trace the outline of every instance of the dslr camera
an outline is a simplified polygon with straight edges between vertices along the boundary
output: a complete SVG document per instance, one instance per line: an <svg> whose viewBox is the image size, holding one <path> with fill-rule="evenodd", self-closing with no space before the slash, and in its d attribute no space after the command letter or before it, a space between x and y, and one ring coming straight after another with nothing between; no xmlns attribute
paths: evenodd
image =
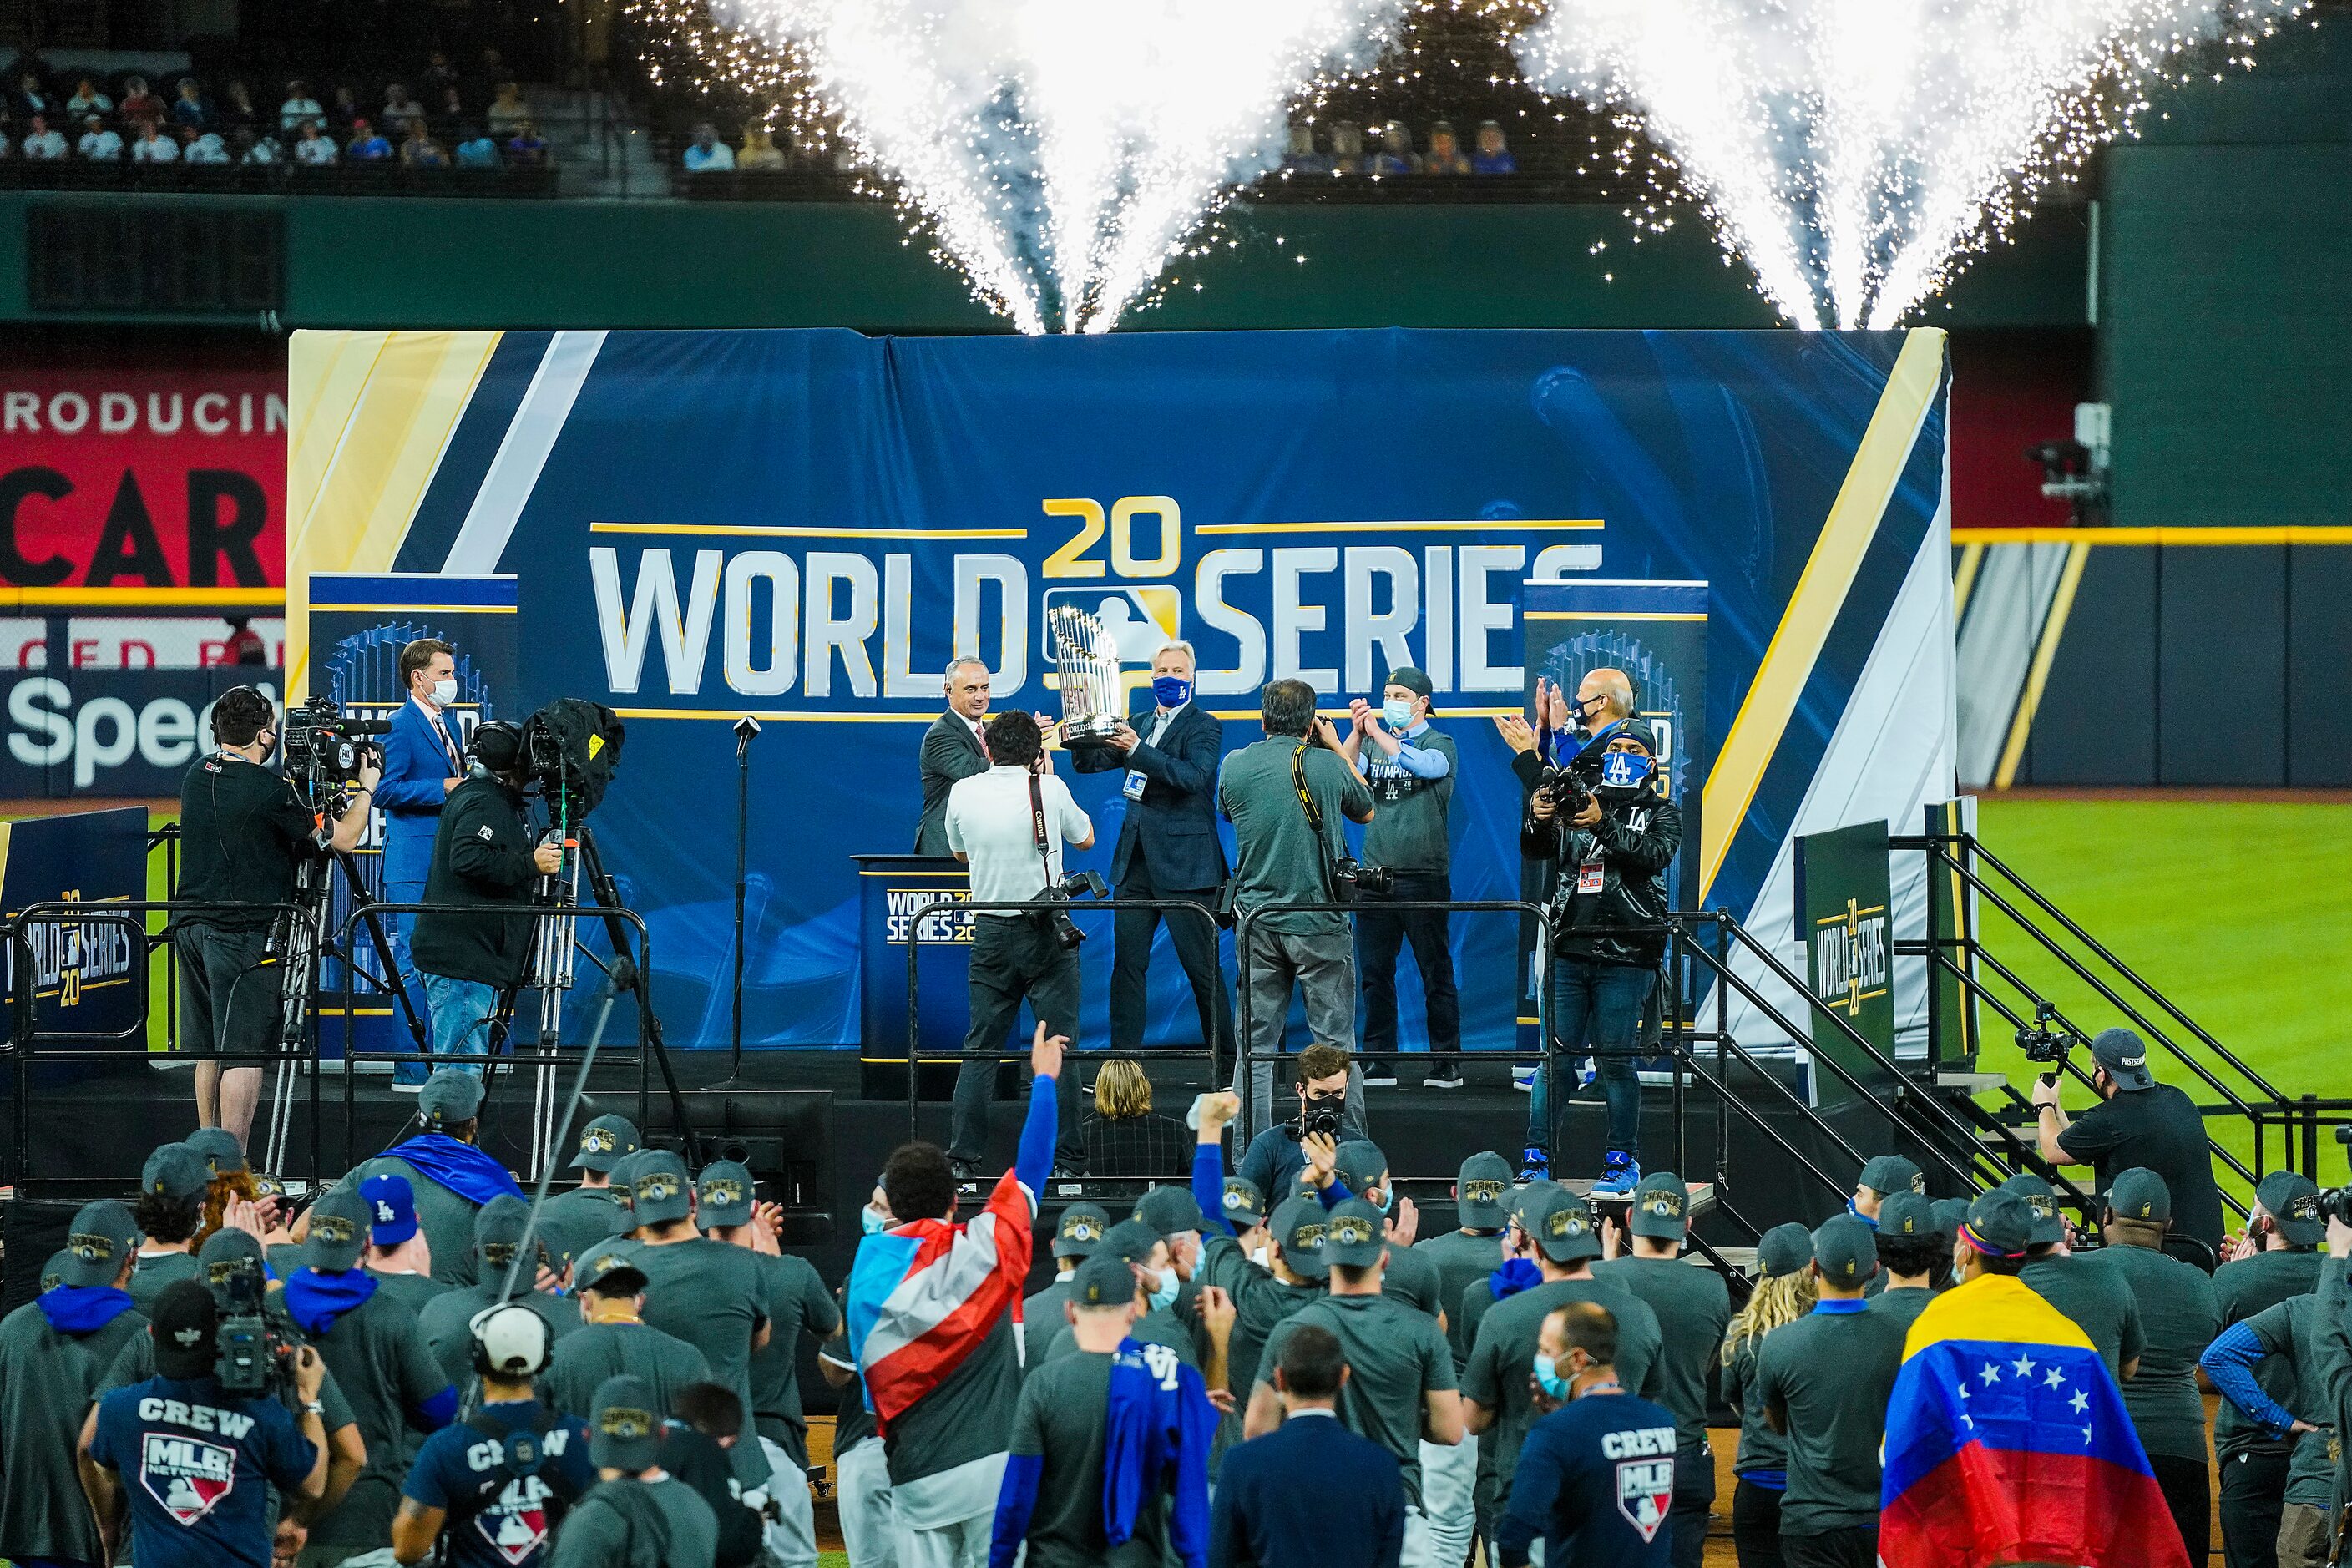
<svg viewBox="0 0 2352 1568"><path fill-rule="evenodd" d="M2320 1189L2317 1197L2319 1215L2323 1220L2342 1220L2352 1224L2352 1186ZM2339 1143L2352 1148L2352 1125L2339 1125L2335 1130L2335 1137Z"/></svg>
<svg viewBox="0 0 2352 1568"><path fill-rule="evenodd" d="M216 1331L215 1376L226 1393L234 1397L251 1398L275 1394L289 1380L289 1369L296 1346L281 1331L279 1321L265 1310L264 1286L260 1267L250 1259L213 1266L208 1282L218 1291L222 1309Z"/></svg>
<svg viewBox="0 0 2352 1568"><path fill-rule="evenodd" d="M1572 817L1580 814L1591 802L1591 794L1589 784L1566 766L1552 766L1541 770L1534 790L1535 795L1551 802L1560 818Z"/></svg>
<svg viewBox="0 0 2352 1568"><path fill-rule="evenodd" d="M1053 904L1068 903L1080 897L1106 898L1108 892L1106 881L1098 871L1087 869L1068 874L1058 882L1048 885L1039 895L1040 899ZM1085 941L1084 933L1067 913L1057 907L1040 911L1060 946L1066 950L1076 950Z"/></svg>
<svg viewBox="0 0 2352 1568"><path fill-rule="evenodd" d="M1386 896L1393 891L1396 874L1393 868L1365 866L1353 857L1343 853L1334 858L1330 868L1335 901L1354 902L1368 895L1376 897Z"/></svg>
<svg viewBox="0 0 2352 1568"><path fill-rule="evenodd" d="M339 787L356 778L361 764L381 751L372 742L391 733L390 721L363 720L345 715L331 699L320 695L286 710L282 731L285 775L307 795Z"/></svg>
<svg viewBox="0 0 2352 1568"><path fill-rule="evenodd" d="M1284 1126L1284 1133L1291 1142L1302 1142L1308 1136L1322 1136L1336 1140L1339 1136L1342 1121L1341 1110L1327 1102L1303 1100L1299 1116Z"/></svg>
<svg viewBox="0 0 2352 1568"><path fill-rule="evenodd" d="M2043 1066L2046 1070L2041 1075L2044 1081L2054 1082L2063 1070L2071 1048L2080 1040L2078 1035L2057 1021L2056 1006L2045 1000L2038 1005L2032 1024L2016 1030L2013 1041L2027 1061Z"/></svg>

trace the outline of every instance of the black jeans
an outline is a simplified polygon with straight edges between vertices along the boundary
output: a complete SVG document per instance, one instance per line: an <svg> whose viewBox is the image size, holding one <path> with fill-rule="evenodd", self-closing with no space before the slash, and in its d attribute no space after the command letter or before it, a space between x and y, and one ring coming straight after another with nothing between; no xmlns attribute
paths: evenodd
<svg viewBox="0 0 2352 1568"><path fill-rule="evenodd" d="M1213 919L1180 910L1164 911L1171 942L1194 995L1203 1043L1213 1045L1216 1054L1210 1082L1218 1082L1234 1055L1233 1010L1219 965L1218 931ZM1156 931L1163 920L1163 910L1121 909L1114 916L1114 962L1109 992L1110 1038L1115 1052L1142 1047L1145 1037L1150 963ZM1116 891L1118 900L1175 899L1195 903L1213 917L1219 898L1218 889L1157 889L1139 852Z"/></svg>
<svg viewBox="0 0 2352 1568"><path fill-rule="evenodd" d="M2289 1452L2239 1452L2220 1460L2219 1515L2227 1568L2276 1568L2278 1535L2291 1460Z"/></svg>
<svg viewBox="0 0 2352 1568"><path fill-rule="evenodd" d="M1670 1509L1673 1568L1702 1568L1712 1505L1717 1495L1712 1451L1703 1447L1695 1452L1677 1455L1676 1480Z"/></svg>
<svg viewBox="0 0 2352 1568"><path fill-rule="evenodd" d="M983 913L973 916L969 984L971 1020L952 1100L950 1157L977 1163L986 1159L989 1113L999 1062L1024 997L1049 1034L1076 1038L1080 981L1078 952L1062 947L1043 921L1028 914L1003 916ZM1084 1158L1077 1117L1078 1095L1074 1064L1066 1066L1057 1084L1057 1163L1076 1165ZM1026 1044L1018 1047L1025 1070Z"/></svg>
<svg viewBox="0 0 2352 1568"><path fill-rule="evenodd" d="M1878 1529L1874 1526L1855 1526L1804 1535L1781 1534L1780 1541L1785 1568L1876 1568Z"/></svg>
<svg viewBox="0 0 2352 1568"><path fill-rule="evenodd" d="M2149 1454L2150 1468L2182 1537L2191 1568L2200 1568L2208 1562L2211 1531L2210 1479L2207 1463L2201 1458Z"/></svg>
<svg viewBox="0 0 2352 1568"><path fill-rule="evenodd" d="M1732 1507L1731 1528L1738 1568L1784 1568L1780 1532L1782 1489L1758 1486L1742 1478L1736 1485Z"/></svg>
<svg viewBox="0 0 2352 1568"><path fill-rule="evenodd" d="M1386 910L1381 897L1365 897L1355 910L1357 963L1364 1002L1364 1019L1360 1037L1360 1053L1366 1058L1391 1058L1397 1053L1398 1015L1395 973L1402 946L1409 942L1423 984L1428 1047L1435 1070L1455 1068L1460 1047L1459 1003L1449 942L1449 911L1439 910ZM1446 873L1399 873L1389 900L1450 900L1450 879Z"/></svg>

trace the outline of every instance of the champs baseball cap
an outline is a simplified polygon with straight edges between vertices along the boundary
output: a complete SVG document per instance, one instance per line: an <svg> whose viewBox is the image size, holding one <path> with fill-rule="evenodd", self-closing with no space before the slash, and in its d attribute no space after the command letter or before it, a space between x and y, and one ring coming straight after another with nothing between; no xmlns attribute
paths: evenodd
<svg viewBox="0 0 2352 1568"><path fill-rule="evenodd" d="M511 1267L530 1222L529 1205L510 1193L497 1194L476 1214L473 1229L474 1252L478 1264L487 1268L502 1270Z"/></svg>
<svg viewBox="0 0 2352 1568"><path fill-rule="evenodd" d="M1558 1185L1521 1208L1519 1224L1547 1258L1560 1264L1601 1258L1602 1245L1594 1229L1585 1198Z"/></svg>
<svg viewBox="0 0 2352 1568"><path fill-rule="evenodd" d="M2032 1216L2028 1245L2042 1245L2062 1241L2065 1238L2065 1223L2058 1208L2055 1193L2050 1183L2030 1171L2012 1176L2001 1184L1999 1189L2015 1194L2027 1204Z"/></svg>
<svg viewBox="0 0 2352 1568"><path fill-rule="evenodd" d="M624 1373L607 1379L598 1386L593 1396L590 1426L592 1462L598 1467L637 1474L654 1467L658 1461L661 1423L650 1386L644 1378Z"/></svg>
<svg viewBox="0 0 2352 1568"><path fill-rule="evenodd" d="M212 1174L208 1162L201 1152L184 1143L175 1142L160 1146L150 1154L142 1171L142 1192L181 1201L206 1193Z"/></svg>
<svg viewBox="0 0 2352 1568"><path fill-rule="evenodd" d="M1055 1258L1088 1258L1094 1253L1110 1227L1111 1223L1106 1211L1098 1205L1082 1202L1071 1204L1065 1209L1057 1222L1050 1250Z"/></svg>
<svg viewBox="0 0 2352 1568"><path fill-rule="evenodd" d="M2092 1041L2091 1048L2094 1058L2123 1091L2139 1091L2154 1087L2156 1081L2147 1068L2147 1049L2138 1035L2127 1028L2118 1026L2103 1029Z"/></svg>
<svg viewBox="0 0 2352 1568"><path fill-rule="evenodd" d="M1643 1177L1633 1195L1629 1226L1633 1235L1653 1239L1679 1241L1686 1236L1688 1188L1677 1173L1661 1171Z"/></svg>
<svg viewBox="0 0 2352 1568"><path fill-rule="evenodd" d="M2022 1195L2003 1186L1979 1195L1972 1202L1958 1233L1961 1238L1981 1254L2010 1258L2021 1258L2032 1243L2035 1217L2029 1201Z"/></svg>
<svg viewBox="0 0 2352 1568"><path fill-rule="evenodd" d="M1209 1225L1190 1188L1165 1184L1150 1188L1137 1205L1132 1217L1151 1226L1159 1237L1165 1238L1188 1232L1206 1231Z"/></svg>
<svg viewBox="0 0 2352 1568"><path fill-rule="evenodd" d="M1108 1255L1132 1264L1145 1264L1161 1240L1160 1233L1149 1224L1139 1219L1131 1218L1112 1226L1104 1234L1095 1250L1095 1256Z"/></svg>
<svg viewBox="0 0 2352 1568"><path fill-rule="evenodd" d="M1223 1188L1222 1205L1223 1216L1237 1233L1255 1226L1265 1218L1266 1211L1264 1194L1255 1182L1239 1175L1225 1178Z"/></svg>
<svg viewBox="0 0 2352 1568"><path fill-rule="evenodd" d="M1562 1190L1557 1183L1548 1178L1540 1178L1527 1184L1505 1196L1505 1203L1507 1217L1520 1224L1523 1229L1528 1228L1528 1215L1535 1205L1551 1193Z"/></svg>
<svg viewBox="0 0 2352 1568"><path fill-rule="evenodd" d="M1072 1275L1067 1300L1080 1309L1118 1307L1137 1298L1139 1287L1133 1269L1124 1259L1100 1250L1085 1260Z"/></svg>
<svg viewBox="0 0 2352 1568"><path fill-rule="evenodd" d="M366 1245L371 1224L371 1208L357 1192L337 1189L321 1195L310 1212L304 1259L309 1267L322 1273L341 1273L355 1267Z"/></svg>
<svg viewBox="0 0 2352 1568"><path fill-rule="evenodd" d="M1271 1231L1281 1247L1284 1261L1290 1272L1306 1280L1320 1280L1328 1277L1328 1262L1322 1251L1326 1235L1326 1215L1318 1197L1300 1194L1286 1200L1276 1209L1269 1222Z"/></svg>
<svg viewBox="0 0 2352 1568"><path fill-rule="evenodd" d="M1906 1191L1888 1195L1884 1201L1878 1218L1878 1232L1881 1236L1926 1237L1937 1234L1935 1202L1920 1194Z"/></svg>
<svg viewBox="0 0 2352 1568"><path fill-rule="evenodd" d="M1857 1184L1881 1194L1901 1192L1925 1193L1924 1173L1916 1163L1901 1155L1883 1154L1867 1161Z"/></svg>
<svg viewBox="0 0 2352 1568"><path fill-rule="evenodd" d="M212 1176L247 1170L247 1159L243 1147L234 1134L222 1128L202 1128L191 1133L184 1142L205 1159Z"/></svg>
<svg viewBox="0 0 2352 1568"><path fill-rule="evenodd" d="M1956 1237L1969 1211L1969 1200L1963 1198L1950 1198L1931 1201L1936 1232L1948 1240Z"/></svg>
<svg viewBox="0 0 2352 1568"><path fill-rule="evenodd" d="M2106 1194L2106 1206L2118 1218L2153 1222L2159 1224L2168 1223L2172 1215L2169 1189L2161 1176L2147 1167L2132 1167L2116 1175Z"/></svg>
<svg viewBox="0 0 2352 1568"><path fill-rule="evenodd" d="M1499 1153L1487 1150L1469 1156L1459 1169L1456 1185L1457 1219L1461 1227L1491 1230L1501 1229L1508 1216L1505 1200L1513 1181L1513 1167Z"/></svg>
<svg viewBox="0 0 2352 1568"><path fill-rule="evenodd" d="M1766 1279L1778 1278L1801 1270L1812 1257L1812 1236L1801 1223L1788 1222L1769 1228L1759 1240L1757 1257L1760 1277Z"/></svg>
<svg viewBox="0 0 2352 1568"><path fill-rule="evenodd" d="M475 1120L478 1115L485 1092L482 1079L473 1071L457 1068L443 1068L434 1072L419 1091L418 1119L436 1130Z"/></svg>
<svg viewBox="0 0 2352 1568"><path fill-rule="evenodd" d="M732 1226L749 1224L752 1216L755 1196L753 1178L746 1166L735 1161L718 1161L706 1165L696 1186L700 1223L709 1227Z"/></svg>
<svg viewBox="0 0 2352 1568"><path fill-rule="evenodd" d="M1389 1169L1388 1158L1379 1145L1370 1140L1359 1139L1341 1142L1335 1151L1334 1172L1353 1195L1361 1197L1370 1187L1378 1185Z"/></svg>
<svg viewBox="0 0 2352 1568"><path fill-rule="evenodd" d="M61 1274L61 1283L71 1287L101 1288L113 1286L142 1235L128 1207L116 1199L100 1199L83 1205L75 1215L66 1248L67 1261Z"/></svg>
<svg viewBox="0 0 2352 1568"><path fill-rule="evenodd" d="M1853 1215L1837 1215L1813 1232L1813 1261L1824 1280L1842 1289L1861 1287L1877 1269L1877 1253L1874 1234L1871 1226Z"/></svg>
<svg viewBox="0 0 2352 1568"><path fill-rule="evenodd" d="M602 1295L618 1297L643 1294L648 1280L634 1260L634 1244L625 1241L610 1240L590 1247L575 1267L575 1289L593 1290Z"/></svg>
<svg viewBox="0 0 2352 1568"><path fill-rule="evenodd" d="M53 1254L43 1265L38 1277L38 1289L43 1293L57 1288L63 1283L65 1268L71 1259L70 1250L61 1248Z"/></svg>
<svg viewBox="0 0 2352 1568"><path fill-rule="evenodd" d="M360 1195L369 1210L370 1241L377 1247L398 1246L415 1235L418 1227L413 1186L405 1177L394 1173L381 1173L365 1178L360 1184Z"/></svg>
<svg viewBox="0 0 2352 1568"><path fill-rule="evenodd" d="M195 1279L180 1279L165 1289L157 1298L150 1314L156 1374L181 1381L202 1378L212 1372L216 1359L218 1310L210 1291Z"/></svg>
<svg viewBox="0 0 2352 1568"><path fill-rule="evenodd" d="M1406 666L1394 668L1389 673L1387 684L1400 686L1411 691L1416 696L1426 700L1433 698L1433 684L1426 672L1416 667ZM1429 711L1433 715L1435 710L1433 700Z"/></svg>
<svg viewBox="0 0 2352 1568"><path fill-rule="evenodd" d="M2318 1190L2312 1179L2296 1172L2282 1170L2267 1173L2257 1187L2257 1199L2263 1211L2271 1216L2280 1235L2292 1246L2315 1246L2326 1240L2326 1226L2319 1209Z"/></svg>
<svg viewBox="0 0 2352 1568"><path fill-rule="evenodd" d="M218 1297L228 1289L239 1271L251 1268L257 1284L267 1265L262 1243L245 1229L226 1226L207 1237L196 1255L205 1285Z"/></svg>
<svg viewBox="0 0 2352 1568"><path fill-rule="evenodd" d="M634 1123L625 1116L614 1114L596 1117L582 1129L576 1155L571 1163L572 1167L609 1173L623 1158L640 1150L643 1142Z"/></svg>
<svg viewBox="0 0 2352 1568"><path fill-rule="evenodd" d="M1326 1217L1322 1254L1325 1264L1364 1268L1381 1261L1387 1251L1384 1217L1377 1207L1360 1198L1350 1198L1333 1207Z"/></svg>
<svg viewBox="0 0 2352 1568"><path fill-rule="evenodd" d="M639 1226L659 1224L687 1217L692 1209L692 1190L681 1158L668 1150L648 1149L637 1155L629 1168L633 1196L633 1225Z"/></svg>

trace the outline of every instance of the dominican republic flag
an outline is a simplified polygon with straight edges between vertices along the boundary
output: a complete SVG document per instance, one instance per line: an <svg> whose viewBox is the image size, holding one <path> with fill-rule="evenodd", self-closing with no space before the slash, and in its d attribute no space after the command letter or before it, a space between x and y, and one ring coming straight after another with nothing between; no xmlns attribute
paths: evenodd
<svg viewBox="0 0 2352 1568"><path fill-rule="evenodd" d="M1018 1322L1024 1284L1032 1260L1034 1196L1009 1169L995 1186L983 1211L962 1226L928 1218L862 1238L844 1296L849 1348L862 1373L868 1404L880 1431L954 1371L983 1341L1008 1310Z"/></svg>
<svg viewBox="0 0 2352 1568"><path fill-rule="evenodd" d="M2020 1280L1990 1273L1945 1293L1922 1311L1910 1331L1885 1426L1879 1556L1885 1568L1968 1568L2025 1562L2078 1564L2085 1568L2188 1568L2189 1558L2115 1382L2080 1329Z"/></svg>

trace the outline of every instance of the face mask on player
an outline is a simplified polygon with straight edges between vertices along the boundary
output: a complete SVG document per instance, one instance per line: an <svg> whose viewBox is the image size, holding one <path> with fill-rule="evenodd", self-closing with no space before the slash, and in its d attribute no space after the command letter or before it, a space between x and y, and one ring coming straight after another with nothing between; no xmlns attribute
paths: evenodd
<svg viewBox="0 0 2352 1568"><path fill-rule="evenodd" d="M1180 1282L1176 1270L1171 1268L1164 1270L1147 1270L1154 1281L1149 1298L1150 1308L1154 1310L1164 1310L1173 1305L1179 1293Z"/></svg>

